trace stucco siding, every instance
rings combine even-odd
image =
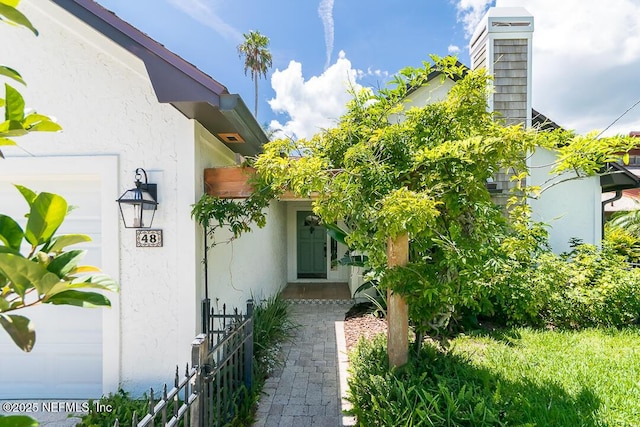
[[[549,173],[551,166],[556,159],[554,153],[539,147],[532,156],[530,161],[531,173],[530,177],[531,185],[547,188],[538,199],[531,201],[532,217],[533,221],[542,221],[552,227],[549,237],[551,248],[556,254],[569,250],[569,239],[575,238],[582,239],[585,243],[596,244],[600,241],[601,231],[601,197],[598,177],[585,178],[578,180],[569,180],[553,186],[554,183],[575,177],[571,174],[549,181]]]
[[[287,282],[287,251],[286,208],[284,203],[275,201],[267,208],[267,222],[265,228],[259,228],[254,225],[251,232],[245,234],[229,243],[221,243],[209,251],[209,267],[208,271],[209,293],[213,308],[222,309],[223,304],[241,309],[245,306],[246,300],[252,297],[259,299],[270,297],[279,291]],[[220,231],[216,236],[217,241],[223,242],[230,237],[230,232]]]
[[[164,246],[160,248],[136,248],[135,230],[125,229],[119,220],[117,228],[109,231],[120,235],[119,263],[120,303],[120,386],[137,393],[171,380],[176,364],[182,365],[189,359],[189,346],[195,331],[193,298],[180,298],[182,292],[191,293],[196,279],[194,266],[195,246],[194,224],[189,215],[190,207],[195,201],[193,178],[196,174],[194,144],[194,124],[170,105],[158,103],[142,62],[55,5],[45,1],[22,3],[21,8],[41,33],[38,38],[25,30],[0,25],[0,33],[5,47],[2,62],[20,71],[29,85],[20,88],[29,106],[37,107],[39,112],[55,116],[64,129],[62,133],[34,135],[19,139],[21,147],[33,156],[62,155],[86,156],[113,154],[119,158],[118,191],[112,195],[113,202],[101,208],[105,210],[117,210],[116,198],[127,189],[134,187],[134,170],[139,167],[146,168],[150,182],[157,183],[159,207],[152,226],[163,230]],[[25,155],[22,149],[3,149],[7,157]]]

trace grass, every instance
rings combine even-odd
[[[592,425],[623,426],[640,425],[640,328],[620,330],[589,329],[581,331],[544,331],[528,329],[516,329],[494,334],[481,334],[457,337],[452,343],[452,353],[467,357],[471,366],[490,372],[497,382],[494,398],[496,402],[509,408],[509,415],[520,422],[541,425]]]
[[[388,372],[383,338],[371,343],[361,342],[351,356],[352,377],[349,382],[349,393],[359,425],[385,425],[381,420],[396,420],[394,425],[417,426],[595,426],[640,426],[640,328],[619,330],[591,329],[580,331],[554,331],[519,328],[488,333],[482,332],[459,336],[451,340],[448,352],[429,344],[404,368]]]

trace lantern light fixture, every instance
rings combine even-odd
[[[126,228],[151,228],[156,209],[158,204],[157,199],[157,184],[152,184],[148,183],[146,171],[142,168],[135,169],[135,187],[126,191],[116,200],[119,205],[121,216]],[[144,176],[144,183],[140,180]]]

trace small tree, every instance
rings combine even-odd
[[[254,114],[257,119],[258,105],[258,79],[262,76],[266,78],[267,71],[272,65],[272,53],[268,50],[269,44],[269,38],[263,35],[258,31],[253,31],[243,34],[245,41],[237,47],[238,53],[241,58],[244,57],[244,71],[246,76],[248,70],[250,70],[250,74],[255,86],[255,99]]]
[[[496,260],[505,254],[504,240],[519,221],[528,225],[529,208],[525,201],[526,196],[539,196],[540,188],[517,187],[508,208],[516,217],[511,224],[505,219],[504,211],[492,202],[485,183],[499,169],[510,169],[519,183],[528,174],[525,155],[540,147],[556,151],[559,159],[553,170],[555,176],[577,171],[577,176],[566,176],[567,180],[595,174],[619,152],[628,150],[634,143],[628,138],[617,137],[597,140],[591,135],[584,137],[565,131],[543,132],[499,125],[487,111],[488,77],[484,71],[467,71],[455,65],[455,58],[433,58],[434,62],[419,69],[406,68],[394,79],[391,87],[376,94],[366,90],[356,95],[336,128],[326,130],[309,140],[270,142],[256,162],[258,173],[265,184],[281,190],[286,188],[303,197],[316,193],[312,209],[327,222],[344,221],[350,231],[347,241],[352,248],[368,252],[370,265],[382,273],[382,286],[404,296],[409,304],[409,314],[419,339],[423,333],[444,328],[455,313],[465,306],[478,310],[487,303],[484,288],[499,266]],[[446,76],[461,78],[444,101],[405,111],[408,89],[424,85],[434,69]],[[387,268],[387,242],[405,233],[410,237],[409,263],[405,266]],[[296,151],[306,153],[302,159],[288,158],[287,154]]]
[[[541,147],[556,151],[559,157],[552,171],[555,176],[577,172],[577,178],[598,173],[604,163],[616,158],[615,153],[628,150],[634,142],[620,137],[596,140],[590,135],[583,137],[566,131],[542,132],[524,129],[520,126],[502,127],[487,110],[488,77],[484,71],[468,71],[457,65],[455,58],[433,58],[434,63],[425,63],[423,68],[407,68],[394,78],[389,88],[376,93],[366,90],[356,94],[335,128],[325,130],[308,140],[283,139],[268,143],[255,162],[257,173],[256,194],[267,188],[277,194],[289,189],[300,197],[314,197],[313,210],[327,223],[344,222],[349,230],[346,240],[350,248],[367,252],[370,266],[380,274],[382,287],[406,299],[419,344],[424,333],[445,328],[453,316],[465,307],[478,310],[488,303],[485,290],[490,278],[499,268],[498,258],[530,250],[540,239],[541,227],[529,228],[529,208],[525,197],[538,197],[542,189],[521,187],[528,173],[525,154]],[[433,70],[458,80],[446,99],[420,108],[405,110],[410,88],[424,86]],[[518,184],[507,208],[514,220],[507,222],[503,209],[494,204],[486,187],[487,180],[500,169],[511,169]],[[409,245],[408,264],[388,266],[387,245],[408,234]],[[288,156],[296,152],[305,154],[301,159]],[[519,233],[517,238],[511,237],[511,229]]]

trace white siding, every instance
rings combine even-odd
[[[0,25],[0,35],[4,45],[3,62],[20,71],[29,85],[22,90],[28,106],[37,107],[38,111],[56,117],[65,130],[57,134],[31,135],[20,140],[21,146],[36,157],[51,155],[116,155],[119,159],[119,168],[113,180],[117,185],[106,208],[117,212],[116,198],[134,184],[134,170],[139,167],[146,168],[150,181],[158,184],[159,207],[154,220],[154,228],[164,229],[164,248],[135,248],[135,230],[125,229],[120,221],[107,232],[120,236],[121,245],[116,256],[121,268],[117,277],[121,286],[120,371],[111,373],[109,384],[119,384],[135,394],[171,380],[176,364],[182,365],[190,359],[189,345],[197,329],[192,301],[178,297],[185,290],[195,287],[193,222],[190,217],[190,205],[194,203],[193,178],[196,173],[194,161],[194,124],[170,105],[158,103],[142,62],[57,6],[45,1],[21,3],[21,8],[41,33],[37,38],[27,31]],[[8,157],[25,154],[20,149],[3,149]]]
[[[540,199],[531,201],[532,215],[532,220],[545,222],[552,227],[549,234],[549,238],[552,249],[556,254],[569,250],[569,238],[580,238],[586,243],[595,244],[599,242],[601,237],[601,194],[598,176],[577,180],[570,180],[559,184],[542,193]],[[548,182],[550,166],[556,159],[552,152],[539,148],[533,155],[530,161],[531,172],[530,179],[530,184],[534,186],[548,187],[559,180],[557,179]],[[571,178],[575,175],[571,174],[561,179]]]

